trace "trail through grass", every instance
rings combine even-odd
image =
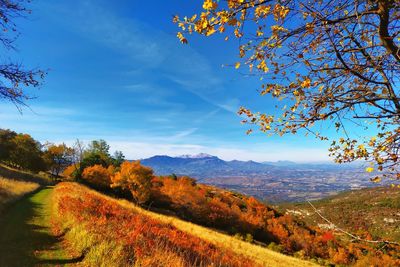
[[[80,261],[80,257],[76,258],[72,257],[63,249],[61,237],[57,237],[52,234],[50,225],[51,199],[52,187],[47,187],[18,201],[0,216],[0,266],[4,267],[33,266],[48,266],[72,264]]]

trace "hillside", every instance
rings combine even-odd
[[[380,187],[378,188],[363,189],[342,193],[336,196],[313,202],[313,205],[325,216],[331,221],[338,226],[356,233],[369,232],[375,240],[381,238],[400,242],[400,188]],[[297,203],[295,204],[287,204],[279,206],[280,210],[295,216],[311,225],[323,227],[330,227],[316,214],[308,203]]]
[[[0,164],[0,214],[6,206],[27,194],[37,189],[42,185],[49,183],[49,180],[41,176],[28,172],[13,169],[4,165]]]
[[[83,264],[91,266],[112,264],[114,266],[125,266],[128,262],[138,264],[142,266],[153,266],[157,262],[165,266],[206,266],[213,264],[227,266],[312,266],[314,264],[280,254],[258,246],[247,243],[206,228],[171,217],[144,210],[124,200],[120,201],[106,196],[75,183],[60,183],[55,189],[54,195],[56,224],[70,244],[84,254]]]
[[[352,242],[338,233],[319,224],[301,217],[291,216],[303,212],[301,205],[288,204],[286,214],[251,197],[198,183],[189,177],[159,176],[152,179],[151,198],[147,205],[140,207],[125,199],[119,200],[93,190],[81,184],[69,182],[59,183],[55,188],[47,186],[10,206],[1,217],[0,228],[4,232],[0,239],[1,244],[0,255],[4,262],[0,265],[26,266],[35,263],[76,263],[87,266],[124,266],[134,264],[142,266],[153,266],[161,261],[164,266],[206,266],[210,265],[235,266],[312,266],[314,262],[324,265],[328,264],[363,266],[370,264],[380,263],[384,266],[396,266],[399,262],[398,246],[387,244],[371,245],[360,242]],[[377,206],[390,206],[393,212],[397,210],[398,192],[387,188],[381,192],[388,197]],[[106,190],[109,194],[127,197],[122,191]],[[363,208],[351,202],[347,209],[353,211]],[[15,253],[7,254],[9,244],[19,248]],[[370,238],[367,230],[354,232],[365,238]],[[365,192],[359,202],[369,199],[373,191],[363,190],[370,193],[369,197]],[[355,200],[360,195],[350,196],[345,195],[340,199]],[[22,179],[24,173],[10,169],[15,173],[20,173]],[[300,211],[294,210],[294,206],[298,206]],[[387,224],[393,222],[386,219]]]
[[[46,179],[40,176],[8,168],[3,168],[3,173],[7,173],[18,179],[0,178],[0,192],[9,192],[7,203],[15,202],[12,206],[8,207],[0,218],[0,266],[29,266],[47,264],[60,264],[94,266],[124,266],[132,264],[143,266],[177,266],[204,266],[212,264],[228,266],[314,266],[313,263],[287,256],[259,246],[242,241],[234,237],[170,216],[160,214],[143,209],[126,200],[117,200],[75,183],[61,183],[53,188],[29,181],[39,179],[46,183]],[[34,191],[38,190],[24,199],[23,195]],[[15,248],[10,254],[10,246]]]

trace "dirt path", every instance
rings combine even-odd
[[[46,187],[35,193],[18,201],[4,213],[0,217],[0,267],[37,266],[57,266],[76,263],[81,259],[71,257],[63,248],[62,243],[62,239],[53,235],[50,228],[51,199],[52,187]]]

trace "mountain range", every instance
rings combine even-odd
[[[156,175],[168,175],[175,174],[179,176],[185,175],[196,179],[200,182],[258,197],[271,202],[301,201],[321,198],[334,195],[342,191],[362,188],[374,186],[370,181],[370,175],[364,171],[361,164],[352,164],[342,165],[330,163],[297,163],[289,161],[267,162],[243,161],[236,160],[226,161],[212,155],[202,153],[197,155],[185,155],[174,157],[163,155],[159,155],[140,160],[143,165],[150,167],[154,170]]]
[[[227,176],[232,175],[236,176],[240,175],[251,176],[257,176],[261,174],[266,174],[284,169],[287,170],[326,170],[333,170],[348,169],[349,166],[338,165],[330,163],[297,163],[290,161],[267,162],[243,161],[236,160],[228,161],[223,160],[215,156],[203,153],[195,155],[185,155],[174,157],[163,155],[154,156],[146,159],[142,159],[141,162],[143,165],[151,167],[157,175],[169,175],[173,173],[177,175],[186,175],[198,178],[208,178],[222,175]]]

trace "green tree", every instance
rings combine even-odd
[[[87,149],[85,152],[86,155],[92,154],[96,154],[103,158],[105,160],[110,160],[111,158],[109,151],[110,147],[109,146],[105,140],[99,139],[101,140],[94,140],[89,144]]]
[[[82,143],[78,140],[75,145],[75,159],[79,160],[79,164],[75,164],[78,168],[75,173],[77,178],[81,178],[83,172],[85,168],[96,165],[101,165],[106,168],[114,162],[109,152],[109,146],[105,140],[99,139],[101,140],[93,140],[88,146],[85,150]]]
[[[270,134],[295,134],[301,131],[306,134],[310,133],[322,140],[329,140],[326,131],[319,132],[315,129],[336,128],[340,138],[331,141],[330,155],[339,163],[353,161],[359,159],[370,161],[379,170],[399,178],[400,124],[400,94],[399,90],[400,56],[400,2],[388,0],[366,1],[344,0],[340,1],[316,0],[307,1],[247,0],[233,0],[221,1],[205,0],[199,14],[182,18],[175,16],[174,20],[183,31],[178,33],[178,37],[183,44],[188,42],[184,34],[198,33],[207,36],[219,33],[226,35],[226,40],[233,38],[239,39],[238,57],[232,65],[243,72],[260,76],[261,96],[269,95],[279,109],[272,113],[256,112],[244,107],[240,108],[239,114],[244,116],[244,122],[257,127],[263,132]],[[347,127],[351,124],[360,126],[362,130],[369,128],[376,134],[360,138]],[[374,171],[373,165],[366,170]]]
[[[113,156],[112,158],[113,164],[115,167],[119,167],[125,160],[125,156],[123,155],[122,151],[115,151]]]

